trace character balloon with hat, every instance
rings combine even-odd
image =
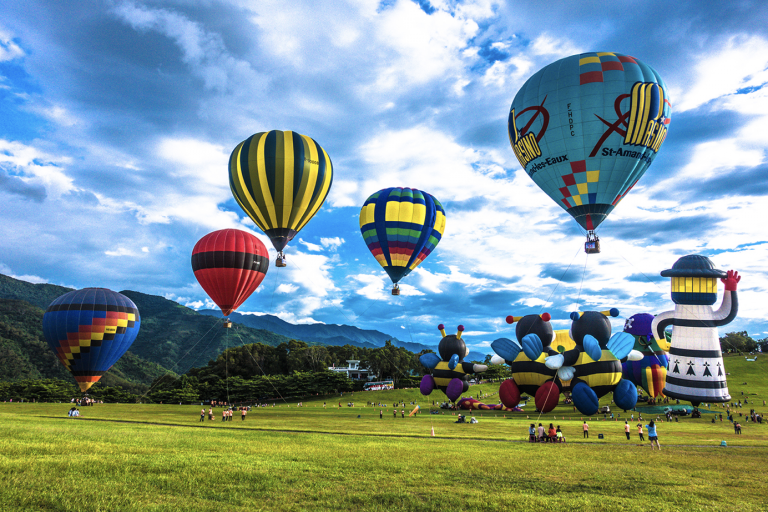
[[[652,332],[656,340],[664,340],[666,327],[673,325],[669,358],[669,368],[663,393],[668,397],[690,401],[695,407],[702,402],[720,403],[730,401],[717,327],[728,324],[736,317],[738,309],[737,286],[740,280],[738,272],[731,270],[726,272],[715,268],[714,264],[709,258],[699,255],[687,255],[677,260],[671,269],[661,272],[661,277],[671,277],[671,299],[676,304],[675,310],[662,313],[655,317],[652,324]],[[710,307],[717,301],[717,282],[719,278],[725,286],[722,304],[716,312]]]

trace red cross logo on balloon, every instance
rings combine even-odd
[[[547,96],[545,96],[540,105],[536,106],[536,105],[528,107],[520,111],[515,117],[515,119],[519,118],[520,116],[529,111],[533,111],[534,113],[527,123],[520,131],[521,135],[526,134],[540,113],[542,117],[541,128],[535,136],[538,143],[546,132],[549,122],[550,115],[546,108],[544,108],[544,103],[546,102]]]

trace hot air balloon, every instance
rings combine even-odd
[[[441,239],[445,226],[445,214],[442,206],[438,200],[429,194],[415,189],[394,187],[377,191],[366,200],[360,212],[359,223],[362,235],[368,248],[390,277],[393,283],[392,295],[399,295],[399,281],[419,265],[434,249]]]
[[[234,229],[224,229],[207,234],[197,242],[192,252],[191,262],[194,273],[201,286],[226,316],[239,307],[263,281],[269,266],[268,251],[261,241],[249,233]]]
[[[586,253],[599,253],[599,241],[594,231],[637,182],[653,161],[667,134],[671,111],[668,89],[656,71],[636,58],[612,52],[597,52],[571,56],[548,65],[529,78],[514,98],[508,118],[508,132],[514,152],[526,172],[541,189],[572,216],[587,233]]]
[[[86,288],[67,293],[54,300],[47,309],[43,317],[43,331],[48,344],[68,370],[73,374],[82,392],[86,392],[96,382],[115,364],[131,345],[139,332],[140,320],[139,312],[136,306],[128,297],[104,288]]]
[[[331,160],[323,148],[311,138],[294,132],[274,130],[255,134],[237,145],[230,156],[229,171],[230,188],[237,203],[254,222],[269,238],[277,251],[276,267],[285,267],[284,248],[315,214],[326,199],[331,186],[333,174]]]

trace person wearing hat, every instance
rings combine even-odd
[[[671,277],[671,297],[676,309],[656,315],[652,323],[652,333],[657,341],[665,340],[665,327],[673,326],[668,369],[663,394],[669,397],[689,401],[696,407],[702,402],[718,403],[730,401],[717,327],[730,323],[736,316],[738,310],[737,285],[741,278],[733,269],[726,272],[714,268],[714,264],[709,258],[699,255],[688,255],[677,260],[671,269],[661,272],[661,277]],[[717,300],[717,280],[724,282],[725,288],[722,304],[716,312],[711,307]]]

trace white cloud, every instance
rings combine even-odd
[[[310,243],[312,242],[307,242],[300,238],[299,243],[305,246],[309,251],[318,252],[322,251],[323,247],[321,245]]]
[[[300,288],[296,285],[289,283],[283,283],[278,286],[276,290],[277,293],[287,294],[291,294],[299,289]]]
[[[375,274],[360,274],[358,275],[350,276],[350,278],[363,284],[363,287],[358,287],[355,291],[356,294],[373,300],[380,300],[387,299],[388,292],[387,294],[385,291],[388,285],[383,276]]]
[[[136,253],[133,251],[124,247],[118,247],[118,249],[105,251],[104,254],[108,256],[134,256]]]
[[[25,55],[24,51],[14,42],[13,37],[8,33],[0,29],[0,62],[9,61],[22,57]]]
[[[698,57],[696,64],[692,66],[694,70],[692,79],[673,91],[673,112],[682,112],[696,108],[712,100],[734,94],[740,89],[762,86],[768,82],[768,40],[760,36],[742,36],[731,37],[716,50],[709,48]],[[679,98],[675,104],[675,97]]]
[[[553,57],[557,59],[563,58],[585,52],[580,46],[567,39],[554,37],[545,32],[537,36],[531,44],[530,49],[534,55],[541,56]]]
[[[34,275],[18,275],[14,274],[10,267],[0,262],[0,274],[3,274],[15,279],[35,284],[50,283],[47,279]]]
[[[9,174],[17,176],[24,181],[31,184],[39,184],[45,187],[49,195],[56,197],[71,191],[77,190],[73,183],[73,179],[66,174],[65,169],[73,160],[66,156],[53,155],[36,147],[18,142],[0,139],[0,169],[5,169]]]
[[[464,200],[475,197],[510,197],[514,192],[509,181],[496,179],[499,166],[496,153],[487,153],[462,146],[447,134],[427,126],[422,125],[400,130],[382,131],[364,143],[358,150],[362,159],[366,162],[365,172],[359,174],[358,179],[364,183],[356,190],[359,194],[354,204],[361,205],[370,194],[385,188],[395,186],[411,187],[428,192],[443,202],[454,200]]]
[[[406,297],[411,296],[425,296],[426,294],[418,289],[414,285],[403,283],[399,283],[399,287],[401,291],[401,295]]]
[[[331,250],[331,251],[335,251],[339,249],[339,247],[346,241],[342,238],[338,237],[327,238],[322,236],[320,240],[322,246]]]
[[[226,49],[220,34],[206,31],[202,25],[177,12],[166,9],[154,9],[129,2],[122,2],[114,8],[114,13],[137,30],[158,32],[173,40],[182,52],[182,59],[203,82],[206,89],[211,89],[219,92],[230,91],[247,82],[251,88],[266,86],[266,79],[254,71],[248,62],[234,58]]]
[[[46,118],[63,127],[70,127],[76,125],[80,120],[72,114],[69,110],[62,106],[57,105],[49,106],[33,105],[35,104],[29,106],[29,110],[38,114]]]

